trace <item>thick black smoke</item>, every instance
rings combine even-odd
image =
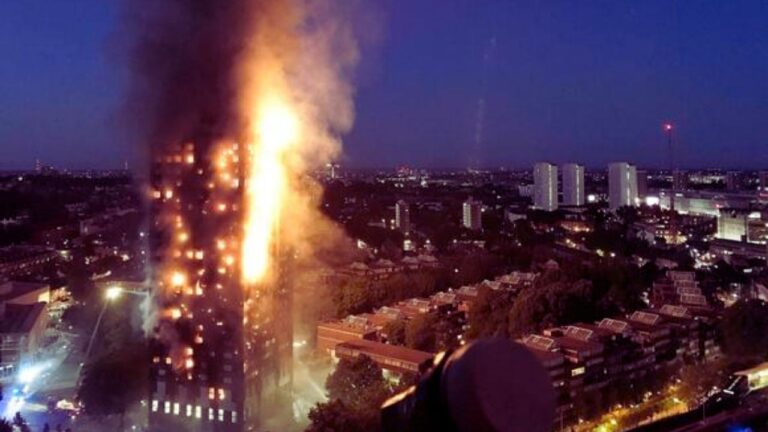
[[[131,76],[131,92],[128,99],[127,112],[134,130],[140,132],[136,138],[153,151],[189,141],[202,145],[213,143],[219,138],[236,136],[239,128],[236,95],[237,89],[236,68],[242,56],[249,33],[254,31],[252,16],[263,1],[241,0],[124,0],[127,65]]]

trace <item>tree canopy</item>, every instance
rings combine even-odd
[[[313,432],[350,431],[350,432],[379,430],[379,409],[383,402],[392,394],[393,390],[386,381],[383,376],[381,368],[367,356],[360,356],[353,360],[341,359],[333,373],[328,378],[326,382],[326,388],[328,392],[329,402],[316,405],[309,414],[311,424],[307,430]]]
[[[145,344],[131,344],[124,347],[120,350],[108,353],[87,365],[82,383],[78,391],[78,399],[82,402],[85,412],[89,415],[97,417],[113,415],[124,415],[131,405],[138,402],[146,394],[146,386],[149,378],[147,351]]]
[[[435,352],[437,349],[437,327],[440,320],[438,316],[434,313],[425,313],[417,316],[408,322],[405,328],[405,343],[408,347],[419,350],[430,352]]]
[[[747,362],[754,361],[764,361],[768,356],[768,304],[759,300],[739,301],[725,311],[721,325],[724,351],[728,356],[735,360]]]

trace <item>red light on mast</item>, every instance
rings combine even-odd
[[[665,123],[663,126],[664,130],[667,131],[671,131],[673,129],[673,125],[670,123]]]

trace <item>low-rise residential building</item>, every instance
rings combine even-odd
[[[364,355],[370,358],[386,371],[394,373],[419,373],[424,371],[433,364],[434,354],[389,344],[362,339],[356,339],[338,344],[335,348],[334,353],[337,358],[355,359],[361,355]]]
[[[317,351],[324,353],[330,353],[340,343],[352,340],[361,339],[375,340],[378,336],[376,327],[364,317],[351,316],[342,321],[324,322],[317,325]]]

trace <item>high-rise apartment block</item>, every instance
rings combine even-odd
[[[395,224],[397,229],[404,233],[410,233],[410,211],[409,204],[403,200],[398,200],[395,206]]]
[[[240,270],[243,196],[239,161],[243,159],[237,144],[223,144],[217,148],[215,164],[210,156],[212,145],[198,147],[192,143],[171,147],[162,154],[155,155],[151,175],[152,197],[151,243],[153,294],[157,319],[151,346],[149,421],[151,431],[239,432],[259,425],[264,416],[262,398],[266,394],[276,394],[277,388],[288,389],[292,383],[292,322],[290,285],[286,278],[290,272],[278,270],[289,263],[282,258],[273,264],[273,278],[250,287],[242,281]]]
[[[465,228],[472,230],[478,230],[482,229],[482,203],[470,197],[468,200],[463,203],[463,208],[462,221]]]
[[[563,200],[563,205],[570,206],[581,206],[585,204],[584,166],[570,163],[562,166],[562,178]]]
[[[556,210],[558,206],[558,194],[557,187],[558,171],[555,165],[545,162],[541,162],[534,165],[534,207],[541,210],[550,211]]]
[[[637,206],[638,192],[637,171],[635,166],[625,162],[616,162],[609,165],[608,171],[609,193],[609,206],[611,210],[615,210],[623,206]]]

